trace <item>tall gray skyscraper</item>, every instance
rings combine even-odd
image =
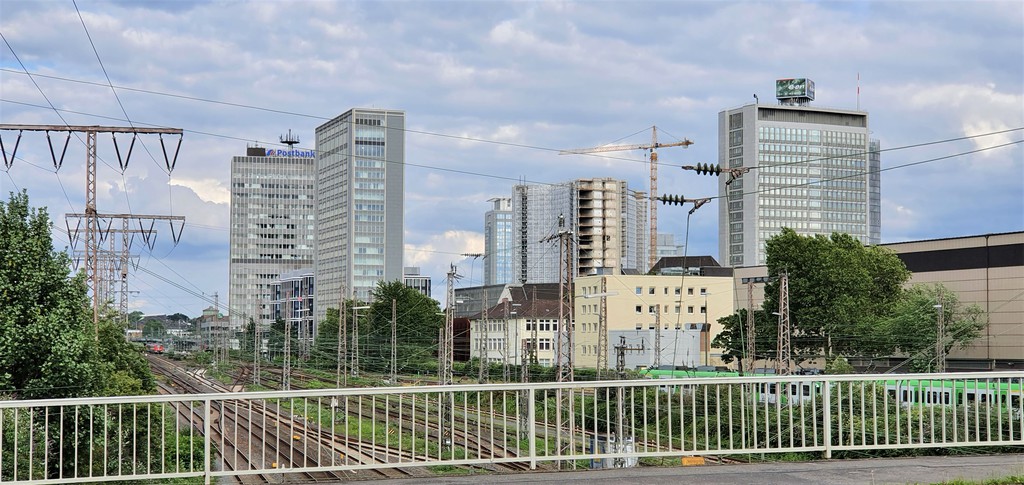
[[[513,280],[522,283],[557,283],[559,279],[559,246],[557,241],[541,242],[546,238],[559,232],[559,216],[564,215],[565,229],[574,232],[577,245],[573,264],[576,275],[591,275],[606,271],[617,274],[624,270],[646,271],[647,251],[646,193],[630,190],[626,181],[608,178],[578,179],[559,185],[515,185],[513,192],[512,204],[513,230]]]
[[[513,282],[512,263],[512,242],[513,238],[512,223],[512,206],[510,198],[494,198],[489,200],[493,205],[491,210],[485,213],[484,285],[506,284]]]
[[[314,213],[315,155],[312,150],[286,150],[249,147],[246,156],[232,157],[231,166],[229,293],[230,324],[233,329],[241,328],[251,318],[259,324],[268,325],[272,321],[270,285],[282,274],[313,265],[314,253]]]
[[[364,301],[369,301],[371,291],[379,281],[401,281],[403,267],[404,149],[404,111],[356,108],[346,112],[316,128],[316,243],[315,269],[317,289],[316,320],[321,322],[328,307],[335,307],[342,294]]]
[[[866,244],[878,244],[880,240],[880,143],[869,138],[868,114],[862,111],[812,107],[808,103],[814,99],[814,83],[808,79],[787,79],[776,81],[778,104],[752,104],[719,112],[719,162],[723,168],[757,167],[726,186],[726,176],[719,177],[719,260],[731,266],[753,266],[765,263],[765,241],[787,227],[802,235],[848,233]]]

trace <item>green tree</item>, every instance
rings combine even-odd
[[[397,335],[398,372],[409,371],[422,368],[437,361],[437,345],[438,331],[444,321],[439,304],[436,300],[422,294],[399,281],[387,282],[381,281],[373,291],[373,304],[366,311],[366,317],[360,316],[360,362],[365,368],[385,373],[390,369],[391,349],[392,301],[395,301],[395,316]]]
[[[102,375],[97,366],[96,340],[83,273],[73,277],[69,275],[69,258],[65,253],[54,251],[51,236],[51,223],[45,209],[30,208],[27,192],[17,194],[11,193],[9,202],[0,204],[0,306],[3,310],[0,314],[0,388],[21,398],[53,398],[89,395],[97,391]]]
[[[142,320],[144,313],[140,311],[136,310],[129,313],[128,316],[128,321],[129,325],[135,324]]]
[[[722,359],[727,365],[734,360],[739,361],[741,370],[745,365],[747,331],[746,327],[747,309],[740,309],[737,313],[718,319],[718,323],[722,329],[712,342],[713,347],[723,349]],[[773,358],[777,350],[777,317],[767,315],[763,310],[755,309],[753,313],[755,324],[755,349],[756,359],[764,360]]]
[[[894,307],[892,313],[875,319],[871,326],[877,329],[880,336],[891,345],[891,353],[898,353],[908,357],[911,370],[923,372],[935,370],[936,361],[936,346],[938,335],[938,312],[942,311],[944,334],[943,344],[947,353],[953,349],[966,347],[969,343],[979,337],[986,324],[985,313],[976,305],[963,305],[955,293],[940,285],[927,285],[921,284],[912,286],[904,292],[903,297]],[[941,303],[941,308],[935,308]]]
[[[875,246],[865,246],[848,234],[834,233],[829,237],[821,235],[801,236],[791,229],[785,227],[781,233],[766,241],[768,275],[776,277],[784,272],[788,273],[790,320],[793,330],[791,341],[794,356],[798,361],[819,356],[823,352],[828,359],[834,354],[847,355],[878,355],[893,352],[893,346],[879,335],[876,323],[879,318],[891,314],[903,297],[903,287],[910,277],[910,273],[900,259],[890,250]],[[770,315],[779,310],[779,279],[775,278],[765,285],[764,311]]]
[[[142,331],[143,337],[150,338],[163,338],[166,334],[166,327],[161,321],[153,319],[145,321]]]
[[[108,312],[101,320],[98,337],[99,353],[100,360],[98,366],[103,377],[99,394],[104,396],[133,395],[142,395],[156,392],[156,381],[144,357],[125,338],[125,327],[113,312]]]

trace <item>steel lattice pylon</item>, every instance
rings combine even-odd
[[[788,273],[780,274],[779,286],[780,290],[779,307],[778,347],[777,354],[777,375],[787,375],[791,373],[791,333],[789,309],[788,286]]]
[[[548,242],[556,237],[559,241],[560,254],[559,311],[559,320],[556,346],[558,353],[556,357],[557,382],[570,382],[574,380],[574,368],[573,319],[573,232],[566,229],[564,215],[559,215],[559,229],[557,234],[544,239]],[[556,418],[556,428],[565,431],[566,440],[559,433],[558,446],[560,454],[573,449],[574,421],[574,407],[573,392],[559,388],[558,393],[560,408]],[[563,411],[567,414],[568,420],[563,429]]]
[[[157,128],[96,126],[0,124],[0,130],[19,131],[18,141],[24,131],[46,132],[49,144],[49,132],[67,132],[69,140],[72,132],[86,133],[86,198],[85,213],[81,215],[86,219],[86,240],[85,251],[87,283],[92,292],[92,303],[95,338],[98,338],[98,326],[100,302],[105,293],[101,287],[104,284],[112,284],[112,281],[102,282],[98,256],[100,252],[99,219],[124,217],[131,218],[154,218],[159,216],[117,215],[104,215],[98,213],[96,192],[97,182],[97,133],[112,133],[115,149],[122,172],[127,168],[136,137],[140,134],[161,134],[161,143],[168,173],[172,172],[176,162],[178,149],[174,151],[173,158],[169,157],[163,142],[162,134],[175,134],[181,136],[184,130],[172,128]],[[133,135],[132,143],[123,159],[116,138],[117,133]],[[50,148],[55,168],[59,170],[68,146],[66,142],[59,161],[51,143]],[[9,157],[5,150],[2,157],[9,168],[16,156],[17,144]],[[178,139],[179,150],[182,139]]]
[[[454,284],[458,277],[455,265],[451,265],[447,277],[445,324],[440,330],[439,355],[439,380],[441,385],[451,385],[453,381],[453,338],[455,301]],[[441,446],[447,447],[451,445],[451,434],[453,425],[452,418],[452,413],[454,405],[454,394],[444,392],[440,398],[441,410]]]

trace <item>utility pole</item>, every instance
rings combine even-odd
[[[502,346],[503,352],[503,376],[504,382],[511,382],[510,359],[510,352],[511,348],[509,344],[510,335],[509,334],[509,303],[506,301],[506,311],[505,322],[503,326],[503,342]],[[518,321],[518,319],[513,319],[513,321]]]
[[[780,274],[780,298],[778,336],[777,361],[776,375],[789,375],[791,372],[791,333],[789,303],[788,278],[788,273],[784,272]]]
[[[253,349],[254,354],[253,359],[253,385],[261,385],[261,380],[260,376],[261,370],[260,366],[262,349],[262,324],[251,317],[250,318],[250,322],[253,327],[254,336]]]
[[[160,216],[141,216],[132,214],[118,215],[100,215],[97,208],[96,186],[97,182],[97,146],[96,139],[97,133],[111,133],[121,170],[124,171],[128,166],[133,146],[139,134],[155,134],[159,135],[168,173],[173,170],[180,147],[183,130],[172,128],[159,128],[92,126],[0,124],[0,131],[19,131],[17,140],[9,159],[0,139],[0,150],[3,154],[4,162],[8,169],[12,166],[21,137],[24,131],[46,132],[48,142],[55,169],[60,170],[72,132],[86,133],[86,202],[85,213],[81,215],[86,219],[86,240],[85,247],[87,284],[93,292],[93,318],[95,337],[98,341],[98,327],[100,298],[100,279],[98,257],[100,250],[98,238],[100,218],[110,218],[123,217],[134,219],[151,219]],[[68,133],[59,161],[49,136],[50,131]],[[177,146],[173,153],[173,157],[169,157],[163,141],[162,134],[179,135]],[[126,156],[122,158],[116,135],[116,134],[132,134],[132,140]],[[176,244],[181,232],[175,233],[172,222],[172,235]]]
[[[447,307],[444,326],[441,330],[441,343],[439,347],[440,360],[439,371],[439,380],[441,385],[446,386],[453,385],[453,337],[455,297],[454,292],[454,283],[458,278],[456,267],[452,264],[447,275],[446,301]],[[454,395],[446,392],[441,398],[441,419],[440,426],[441,446],[447,448],[451,447],[452,415],[454,404]]]
[[[397,303],[396,299],[392,299],[391,337],[391,354],[390,381],[392,386],[396,385],[397,381]]]
[[[598,348],[597,365],[596,376],[597,380],[601,380],[601,375],[603,371],[607,366],[608,346],[607,321],[607,276],[601,277],[599,317]]]
[[[486,308],[486,291],[482,285],[481,313],[480,317],[478,350],[479,358],[478,383],[484,383],[487,381],[489,332],[488,311]]]
[[[944,319],[944,306],[942,289],[938,289],[938,304],[934,306],[937,310],[937,329],[936,352],[936,372],[945,374],[946,370],[945,360],[946,362],[946,349],[944,341],[945,328]]]
[[[480,306],[481,310],[480,316],[477,322],[477,343],[479,360],[478,377],[478,383],[484,383],[487,379],[487,364],[488,342],[488,335],[489,331],[485,306],[487,302],[485,285],[481,284]],[[462,256],[467,257],[472,257],[474,261],[479,258],[487,258],[483,253],[463,253]]]
[[[359,356],[360,352],[359,347],[359,342],[360,334],[358,310],[369,308],[368,306],[355,306],[353,309],[353,326],[352,349],[352,376],[359,376]]]
[[[626,442],[624,420],[625,411],[624,394],[624,389],[621,385],[616,388],[616,399],[617,403],[616,418],[615,447],[616,452],[621,453],[625,451]],[[631,351],[635,351],[643,353],[646,350],[642,344],[638,347],[634,346],[626,346],[626,336],[620,336],[620,344],[615,347],[617,359],[616,366],[616,370],[619,380],[624,380],[626,376],[625,369],[625,353]],[[615,458],[613,467],[618,468],[622,468],[625,464],[625,460],[621,458]],[[632,424],[631,422],[628,429],[632,429]],[[632,436],[628,439],[632,442]]]
[[[661,313],[661,305],[657,303],[656,307],[657,309],[655,315],[655,328],[654,343],[652,367],[655,369],[659,369],[661,365],[661,358],[660,353],[662,348],[661,345],[661,330],[662,330],[660,321]]]
[[[342,283],[339,299],[338,326],[337,361],[336,388],[347,387],[348,378],[347,359],[347,345],[346,316],[345,287]]]
[[[558,351],[556,362],[558,382],[573,382],[574,375],[573,321],[572,317],[573,305],[573,232],[565,228],[565,215],[559,215],[559,229],[556,234],[545,238],[542,242],[558,239],[560,248],[559,320],[557,340],[556,344]],[[567,411],[568,420],[565,430],[568,439],[563,441],[560,433],[558,441],[559,454],[564,454],[573,450],[574,422],[574,404],[571,391],[559,388],[557,392],[561,410]],[[562,431],[562,412],[557,412],[556,417],[556,428]]]
[[[287,309],[283,312],[284,318],[284,344],[282,378],[282,390],[290,390],[290,381],[291,361],[290,357],[291,351],[290,347],[291,305],[291,300],[287,294],[287,289],[281,291],[285,299],[284,303]]]
[[[746,320],[746,347],[744,358],[747,365],[747,372],[753,374],[755,370],[756,353],[755,340],[756,335],[753,302],[753,287],[755,283],[764,283],[769,281],[770,277],[750,277],[741,279],[741,283],[747,284],[747,300],[748,300]]]

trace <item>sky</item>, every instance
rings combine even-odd
[[[250,1],[176,1],[4,0],[0,5],[0,123],[166,127],[185,130],[176,164],[168,174],[157,135],[142,136],[123,172],[109,134],[98,135],[97,205],[100,212],[185,216],[181,241],[174,245],[165,222],[151,251],[139,244],[139,269],[130,274],[130,308],[147,314],[178,313],[197,317],[217,293],[225,308],[228,293],[230,161],[253,143],[274,148],[289,130],[301,140],[297,148],[312,149],[316,126],[356,106],[406,111],[405,263],[432,277],[435,299],[442,300],[448,266],[457,265],[463,287],[482,284],[482,264],[461,254],[483,252],[483,222],[491,197],[509,197],[516,182],[559,183],[579,178],[616,177],[646,192],[650,173],[643,150],[612,152],[602,156],[558,155],[559,150],[615,144],[649,144],[654,126],[662,143],[690,139],[693,145],[659,150],[658,192],[694,198],[718,196],[715,180],[679,169],[680,165],[718,162],[718,112],[754,102],[773,103],[775,79],[805,77],[816,82],[815,106],[865,110],[872,133],[882,143],[882,243],[934,239],[1024,230],[1024,7],[1020,1],[786,1],[782,2],[604,1]],[[85,212],[85,138],[72,138],[60,169],[55,169],[44,133],[25,132],[12,159],[16,131],[2,131],[7,161],[0,176],[0,194],[26,189],[34,206],[46,206],[54,223],[55,248],[69,246],[64,214]],[[717,199],[688,218],[682,206],[659,206],[658,229],[688,243],[687,255],[717,255]],[[59,154],[64,135],[52,135]],[[167,150],[173,150],[178,137],[167,137]]]

